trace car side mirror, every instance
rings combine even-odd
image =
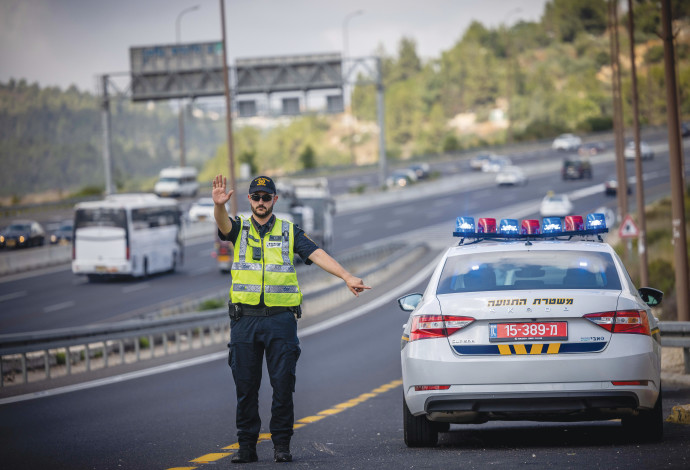
[[[409,294],[404,296],[397,299],[399,306],[403,311],[412,311],[415,309],[422,299],[423,295],[418,293]]]
[[[653,307],[658,305],[661,303],[663,296],[663,292],[657,289],[649,287],[643,287],[638,290],[639,295],[642,299],[648,306]]]

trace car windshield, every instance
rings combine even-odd
[[[507,290],[560,289],[590,289],[621,290],[621,285],[613,259],[609,253],[562,250],[551,250],[542,252],[489,252],[467,255],[453,256],[448,258],[443,268],[437,289],[437,295],[456,293]]]
[[[29,231],[30,229],[30,224],[13,224],[8,227],[8,231],[14,231],[18,232],[23,231]]]

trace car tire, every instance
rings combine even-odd
[[[432,447],[437,445],[438,441],[438,428],[430,421],[424,415],[420,416],[416,416],[412,415],[408,408],[403,395],[402,403],[403,407],[404,441],[408,447]]]
[[[663,425],[664,421],[662,396],[661,390],[653,409],[640,411],[637,416],[630,416],[622,418],[622,424],[625,430],[630,436],[634,440],[638,442],[659,442],[663,437]]]

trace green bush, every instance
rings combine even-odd
[[[150,342],[148,337],[140,337],[139,340],[139,345],[141,349],[148,349],[150,346]]]
[[[207,299],[202,302],[199,307],[200,311],[217,309],[225,306],[225,300],[221,299]]]
[[[675,284],[675,275],[668,275],[674,272],[674,269],[671,263],[663,259],[654,259],[648,264],[649,278],[650,287],[651,286],[664,292],[665,296],[669,295],[673,289]]]

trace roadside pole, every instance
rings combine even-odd
[[[234,192],[236,188],[233,135],[232,128],[232,110],[230,90],[229,79],[229,72],[227,58],[225,17],[224,0],[219,0],[221,13],[222,37],[223,59],[224,83],[225,91],[226,113],[226,124],[228,155],[228,159],[230,178],[230,187]],[[238,211],[237,198],[237,192],[231,199],[231,215],[234,219]]]
[[[667,116],[672,206],[672,242],[674,246],[675,282],[675,290],[677,298],[677,321],[690,321],[690,306],[689,302],[690,288],[688,281],[688,257],[686,245],[687,241],[685,218],[682,147],[680,137],[680,123],[678,101],[678,95],[671,15],[671,0],[662,0],[662,37],[664,45],[664,53],[667,105]]]

